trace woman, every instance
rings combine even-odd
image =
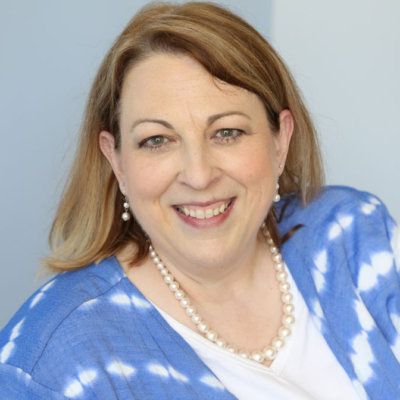
[[[113,45],[100,68],[90,94],[77,156],[51,231],[53,251],[44,264],[60,273],[33,295],[4,329],[0,338],[0,394],[2,398],[34,399],[193,399],[198,398],[351,399],[392,399],[399,397],[400,365],[399,315],[400,311],[399,276],[394,257],[395,225],[380,201],[371,195],[340,187],[321,189],[322,175],[315,131],[291,77],[275,51],[251,26],[218,5],[194,2],[181,5],[150,5],[134,17]]]

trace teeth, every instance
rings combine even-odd
[[[177,207],[177,210],[183,214],[199,219],[208,219],[218,215],[224,212],[228,208],[231,203],[231,200],[227,203],[223,204],[220,206],[216,208],[203,210],[204,209],[189,209],[186,207]]]
[[[205,218],[207,218],[207,219],[212,217],[214,214],[213,215],[213,210],[211,209],[207,209],[205,213]]]
[[[204,219],[205,218],[205,214],[203,210],[197,209],[196,212],[196,218],[200,219]]]

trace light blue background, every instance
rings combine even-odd
[[[0,79],[1,155],[0,162],[1,184],[0,232],[1,246],[0,295],[0,329],[41,281],[37,279],[38,259],[47,254],[47,235],[73,152],[84,106],[91,82],[105,52],[136,10],[147,2],[143,1],[70,0],[66,1],[42,0],[18,0],[0,3]],[[400,145],[398,119],[400,107],[400,80],[399,37],[400,4],[396,1],[362,0],[327,2],[308,0],[297,2],[289,0],[235,0],[224,3],[243,16],[274,44],[291,68],[304,94],[318,126],[326,159],[329,183],[344,183],[374,192],[383,198],[396,218],[400,221],[400,201],[398,155]]]

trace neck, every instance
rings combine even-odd
[[[225,300],[231,300],[236,297],[246,296],[256,286],[270,281],[273,277],[272,259],[268,249],[263,239],[256,239],[252,245],[240,252],[239,258],[236,253],[224,262],[216,261],[212,264],[209,259],[203,263],[194,264],[185,259],[179,260],[172,259],[162,253],[158,253],[163,262],[185,291],[196,301],[209,302],[220,302]],[[150,267],[155,268],[151,264]],[[152,264],[151,260],[148,261]]]

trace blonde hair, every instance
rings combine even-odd
[[[114,134],[117,149],[120,141],[119,122],[119,100],[126,73],[134,65],[155,52],[183,53],[191,56],[204,66],[211,75],[230,84],[244,88],[258,95],[264,105],[273,132],[279,132],[279,112],[288,108],[293,115],[295,127],[284,171],[280,179],[280,195],[295,193],[305,204],[317,193],[323,181],[319,150],[314,128],[295,83],[281,59],[267,41],[249,24],[226,9],[212,3],[202,2],[191,2],[179,5],[166,3],[150,4],[135,15],[115,42],[104,59],[96,76],[89,96],[75,160],[50,232],[51,255],[44,260],[44,265],[53,270],[60,271],[83,267],[103,259],[117,252],[130,242],[136,243],[137,251],[132,258],[132,265],[141,261],[148,255],[146,237],[135,218],[126,223],[121,220],[123,199],[110,166],[99,148],[99,134],[103,129]],[[275,240],[279,240],[272,210],[266,220]]]

